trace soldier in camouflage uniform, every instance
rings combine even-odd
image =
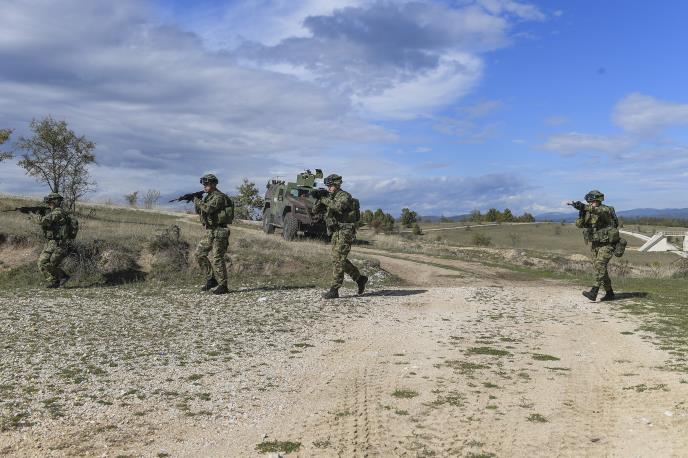
[[[576,226],[584,229],[584,236],[586,243],[590,242],[592,251],[592,261],[595,272],[595,283],[591,290],[581,293],[592,301],[596,300],[600,288],[604,288],[605,294],[600,300],[604,301],[613,300],[615,297],[608,271],[608,265],[614,253],[614,248],[620,239],[618,227],[619,222],[613,207],[601,204],[605,195],[597,190],[591,190],[585,197],[587,204],[579,208],[579,217],[576,221]]]
[[[40,226],[47,241],[38,259],[38,267],[40,271],[44,276],[47,282],[46,288],[57,288],[64,285],[71,277],[60,268],[60,264],[69,253],[70,249],[70,242],[67,228],[69,224],[68,218],[70,218],[62,208],[63,197],[59,194],[55,193],[51,193],[43,199],[49,208],[46,213],[39,215],[37,221]]]
[[[195,254],[199,266],[205,274],[206,284],[200,290],[205,291],[212,290],[212,294],[228,294],[228,283],[225,257],[228,247],[228,240],[230,233],[228,226],[233,218],[233,208],[228,196],[217,189],[218,180],[215,175],[207,174],[199,180],[204,187],[205,196],[201,198],[197,197],[194,198],[195,209],[206,231],[204,236],[197,246]],[[212,251],[212,258],[208,257]]]
[[[331,236],[333,269],[333,279],[329,290],[322,295],[324,299],[333,299],[339,297],[338,290],[342,286],[345,273],[349,275],[358,285],[358,295],[363,294],[368,277],[360,274],[359,270],[347,259],[349,253],[356,234],[356,222],[353,213],[353,206],[352,195],[341,189],[342,177],[333,173],[324,179],[329,195],[318,199],[314,207],[314,212],[325,212],[325,216],[328,232]]]

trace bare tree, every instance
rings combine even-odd
[[[1,145],[6,142],[9,138],[13,130],[9,129],[0,129],[0,145]],[[11,153],[7,152],[4,152],[0,151],[0,162],[7,159],[11,159],[13,157]]]
[[[160,197],[160,191],[152,189],[149,189],[143,198],[144,208],[148,209],[152,209],[157,203]]]
[[[78,136],[70,129],[65,121],[56,121],[48,116],[40,121],[34,119],[29,126],[34,135],[29,138],[20,137],[17,143],[17,149],[24,151],[22,158],[18,163],[30,175],[35,177],[40,182],[47,184],[52,192],[63,193],[68,207],[74,210],[77,200],[93,189],[94,184],[88,172],[88,166],[96,161],[93,152],[96,144],[82,136]]]
[[[125,201],[132,207],[136,207],[138,202],[138,191],[132,192],[134,193],[124,195]]]

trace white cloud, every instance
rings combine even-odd
[[[368,116],[385,118],[406,119],[423,116],[436,109],[451,104],[471,90],[482,77],[482,62],[481,53],[508,45],[510,27],[515,20],[540,20],[545,17],[533,5],[507,0],[490,0],[449,5],[438,1],[359,2],[357,6],[335,9],[326,14],[314,14],[305,18],[302,25],[309,34],[295,33],[273,45],[266,45],[264,39],[257,37],[238,48],[237,53],[243,60],[264,68],[277,69],[282,68],[294,76],[317,82],[332,91],[348,97]]]
[[[660,100],[650,96],[638,93],[632,93],[620,100],[614,109],[613,119],[616,124],[628,132],[644,135],[654,135],[658,134],[667,127],[678,125],[688,125],[688,104],[682,104]]]
[[[477,83],[481,76],[483,65],[481,60],[468,54],[442,57],[438,66],[413,80],[400,82],[393,85],[379,94],[366,96],[353,95],[352,99],[355,106],[359,107],[361,111],[369,116],[400,119],[411,119],[423,114],[429,114],[438,106],[446,105],[468,93]]]
[[[601,152],[610,154],[614,154],[623,152],[634,146],[634,142],[628,138],[618,137],[599,136],[573,132],[569,133],[551,136],[542,147],[543,149],[566,155],[572,155],[577,153],[596,152]]]
[[[528,20],[542,21],[546,19],[546,16],[534,5],[511,0],[479,0],[478,4],[480,4],[489,11],[494,14],[502,14],[506,13],[514,15],[521,19]]]

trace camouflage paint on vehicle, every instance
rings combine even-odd
[[[316,201],[310,194],[311,190],[316,189],[316,180],[323,178],[323,172],[317,168],[314,173],[308,170],[298,174],[295,182],[288,182],[273,179],[267,183],[263,211],[263,228],[266,233],[273,233],[276,228],[282,228],[283,239],[292,240],[301,232],[308,236],[321,237],[327,237],[327,230],[323,217],[313,212],[313,207]]]

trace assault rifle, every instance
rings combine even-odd
[[[203,195],[205,191],[197,191],[199,192],[190,193],[182,195],[175,199],[170,200],[169,202],[179,202],[184,201],[188,203],[195,199],[196,198],[202,198]]]
[[[569,205],[579,211],[585,211],[585,205],[583,202],[579,201],[571,201],[573,202],[568,202],[567,205]]]
[[[569,205],[579,211],[579,217],[582,218],[584,217],[586,210],[586,206],[583,202],[579,201],[571,201],[573,202],[568,202],[567,205]]]
[[[316,199],[320,199],[329,195],[329,193],[326,189],[320,188],[316,188],[318,189],[313,189],[309,191],[309,195],[314,198]]]
[[[49,212],[50,208],[46,206],[27,206],[23,207],[16,207],[13,209],[2,210],[5,212],[18,211],[25,214],[39,214],[43,216]]]

